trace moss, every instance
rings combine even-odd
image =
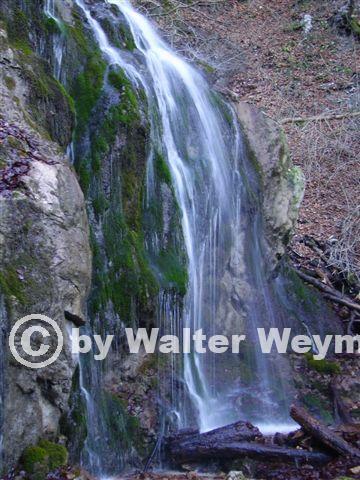
[[[43,22],[44,29],[48,35],[59,35],[63,32],[62,31],[57,21],[54,19],[50,17],[45,17],[44,21]]]
[[[48,466],[50,471],[54,470],[61,466],[66,465],[68,458],[68,454],[67,450],[65,446],[54,443],[47,440],[40,440],[37,446],[45,451],[48,458]]]
[[[123,39],[124,45],[127,50],[132,51],[136,49],[136,45],[133,37],[130,30],[124,25],[120,25],[119,30],[121,38]]]
[[[331,404],[326,402],[320,397],[316,395],[312,394],[307,394],[303,399],[304,404],[307,406],[312,413],[320,417],[325,423],[330,424],[333,422],[333,416],[331,412]]]
[[[8,20],[7,25],[8,37],[11,44],[17,48],[26,49],[26,50],[30,49],[30,45],[28,40],[29,36],[29,22],[28,18],[24,12],[19,8],[14,8],[13,10],[12,17]]]
[[[160,153],[156,153],[154,162],[155,170],[158,179],[162,182],[164,182],[170,186],[172,185],[172,180],[170,170],[164,158]]]
[[[360,37],[360,20],[356,16],[352,16],[350,19],[349,23],[351,31],[357,36]]]
[[[49,472],[54,470],[57,468],[66,464],[68,457],[68,453],[65,447],[46,440],[42,440],[35,446],[30,446],[25,449],[21,457],[21,464],[27,473],[31,474],[31,478],[34,480],[44,480]]]
[[[130,82],[121,68],[116,70],[111,70],[108,75],[108,81],[111,86],[120,92],[121,96],[121,100],[119,105],[113,113],[117,113],[117,120],[123,123],[128,124],[135,121],[139,119],[139,107],[136,93],[133,88]]]
[[[120,92],[120,102],[110,107],[99,127],[96,135],[91,138],[89,155],[83,157],[77,166],[81,186],[91,202],[97,216],[102,215],[102,227],[105,244],[100,248],[93,234],[92,243],[94,268],[93,289],[90,301],[90,309],[94,314],[105,309],[110,301],[123,322],[129,323],[133,321],[135,312],[146,311],[150,308],[151,300],[158,293],[158,284],[151,271],[145,252],[142,230],[142,194],[144,185],[145,169],[144,139],[139,125],[140,119],[136,95],[122,71],[109,72],[109,83]],[[120,130],[132,136],[132,140],[127,142],[120,155],[121,163],[113,165],[113,172],[111,180],[115,182],[111,188],[109,199],[103,192],[102,179],[103,160],[110,152]]]
[[[284,273],[287,278],[288,282],[287,289],[289,293],[293,296],[295,301],[301,304],[303,308],[306,313],[312,313],[320,308],[319,298],[314,290],[310,287],[308,287],[298,275],[295,270],[288,268]]]
[[[102,409],[106,414],[105,419],[109,425],[109,437],[108,441],[119,449],[119,443],[123,450],[135,449],[141,456],[145,458],[150,454],[152,446],[146,444],[146,440],[143,434],[140,423],[138,418],[132,415],[127,412],[127,405],[124,400],[109,392],[104,391],[103,394],[103,404]]]
[[[16,82],[15,81],[12,77],[8,76],[5,76],[5,83],[8,89],[10,90],[14,90],[16,86]]]
[[[115,88],[120,91],[123,91],[124,87],[130,85],[130,83],[122,69],[118,69],[116,70],[111,70],[108,75],[108,80],[110,84],[111,85]]]
[[[186,266],[182,263],[178,253],[171,249],[166,250],[161,251],[157,260],[158,265],[161,271],[162,276],[166,286],[175,289],[181,296],[185,295],[187,289],[188,279],[188,275],[187,271]]]
[[[102,159],[103,156],[106,155],[109,150],[109,145],[105,137],[101,134],[97,136],[92,140],[91,150],[92,154],[92,169],[95,174],[99,173],[101,169]]]
[[[75,25],[66,25],[64,33],[66,37],[71,37],[74,41],[76,45],[78,50],[86,57],[90,56],[91,54],[89,43],[84,32],[82,22],[80,18],[75,14],[73,14],[75,21]]]
[[[99,216],[105,213],[105,212],[109,207],[109,203],[106,198],[105,195],[101,194],[93,200],[92,204],[96,215]]]
[[[20,280],[16,271],[13,267],[9,267],[0,273],[0,287],[3,292],[6,296],[12,296],[16,297],[18,301],[22,304],[26,304],[26,297],[24,291],[24,286]]]
[[[105,215],[103,226],[106,256],[111,260],[111,265],[105,276],[101,271],[97,272],[97,282],[99,286],[93,307],[104,308],[109,300],[112,301],[115,309],[126,324],[130,324],[133,320],[134,306],[137,311],[147,311],[150,307],[148,302],[158,294],[158,284],[151,270],[145,253],[143,237],[141,233],[130,230],[121,212],[110,211]]]
[[[38,470],[39,466],[42,467],[43,473],[46,474],[48,470],[47,471],[48,463],[48,455],[45,449],[38,446],[30,446],[25,449],[22,455],[21,459],[21,463],[26,472],[32,474]]]
[[[326,360],[327,359],[317,360],[315,359],[312,354],[307,354],[306,356],[308,367],[320,373],[325,374],[335,375],[336,374],[340,374],[341,372],[340,366],[335,362]]]
[[[77,118],[77,135],[79,136],[85,129],[90,117],[92,111],[96,103],[100,97],[103,85],[103,80],[106,66],[105,62],[101,59],[100,55],[95,53],[94,55],[89,58],[83,72],[77,77],[71,90],[71,95],[74,99]]]
[[[288,182],[289,182],[294,193],[292,200],[292,208],[297,210],[302,199],[305,187],[305,178],[303,173],[300,167],[296,166],[288,169],[287,176]]]
[[[88,192],[90,187],[91,179],[91,174],[90,165],[88,160],[85,156],[77,165],[77,171],[80,185],[85,195],[87,195]]]

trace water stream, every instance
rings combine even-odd
[[[108,0],[120,9],[130,27],[137,49],[137,55],[130,57],[111,44],[100,24],[81,0],[75,0],[79,7],[83,10],[101,49],[109,64],[121,67],[135,85],[143,87],[147,94],[152,130],[153,149],[162,153],[170,169],[177,200],[182,214],[182,226],[188,260],[189,283],[181,322],[177,321],[177,328],[189,327],[194,331],[202,328],[205,335],[248,332],[254,339],[257,326],[278,325],[273,288],[266,282],[266,264],[262,252],[261,239],[263,235],[260,216],[243,217],[250,201],[244,177],[248,174],[241,133],[232,110],[214,94],[201,74],[173,51],[164,43],[148,20],[134,9],[126,0]],[[234,377],[233,371],[238,371],[239,359],[234,359],[209,353],[184,355],[183,376],[187,391],[182,404],[175,406],[179,428],[192,424],[195,418],[201,430],[205,431],[235,421],[241,416],[263,425],[279,430],[287,429],[287,412],[289,385],[283,386],[279,381],[281,368],[287,368],[280,359],[272,363],[263,356],[255,344],[244,361],[254,379],[251,385],[246,385],[242,378]],[[224,283],[234,289],[245,288],[239,295],[244,307],[228,327],[223,317],[228,300]],[[240,405],[235,405],[240,394],[248,400]],[[256,292],[247,298],[246,288]],[[139,69],[139,52],[144,68]],[[153,194],[148,184],[148,195]]]
[[[58,80],[60,80],[61,76],[63,58],[64,44],[64,37],[62,31],[62,25],[56,13],[55,0],[46,0],[44,6],[44,12],[46,16],[54,21],[57,25],[59,29],[60,33],[53,35],[54,64],[54,77]]]

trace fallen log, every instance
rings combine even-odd
[[[307,432],[315,439],[319,441],[323,445],[335,452],[341,455],[354,457],[360,459],[360,451],[351,445],[338,435],[308,413],[304,408],[293,405],[291,408],[290,413],[291,417]]]
[[[224,459],[240,459],[246,457],[252,458],[262,462],[275,461],[290,463],[297,462],[297,463],[322,464],[329,462],[332,458],[325,453],[315,452],[300,449],[279,447],[280,446],[260,444],[255,442],[231,442],[233,443],[203,444],[173,444],[170,450],[170,455],[175,463],[179,463],[203,460]]]
[[[324,114],[316,116],[306,117],[295,117],[283,118],[280,122],[281,124],[292,123],[300,123],[314,121],[340,120],[345,118],[349,118],[356,117],[360,116],[360,112],[358,111],[354,111],[356,112],[346,112],[339,114]]]
[[[228,441],[231,442],[250,441],[263,437],[259,429],[248,422],[239,421],[207,432],[201,433],[197,430],[184,430],[179,432],[168,439],[168,443],[173,444],[211,444],[219,442],[219,443]]]
[[[308,283],[323,291],[326,295],[325,296],[332,300],[336,302],[344,305],[350,308],[360,312],[360,304],[354,303],[350,298],[340,294],[337,290],[333,288],[328,286],[319,280],[315,278],[308,275],[300,270],[296,270],[298,276]]]
[[[180,430],[175,433],[171,433],[167,438],[167,442],[180,442],[185,440],[185,439],[193,437],[193,436],[200,435],[200,430],[196,428],[186,428]]]

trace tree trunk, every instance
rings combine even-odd
[[[257,443],[243,442],[221,443],[212,443],[208,444],[204,442],[193,443],[189,442],[184,444],[173,444],[170,448],[170,454],[174,462],[178,464],[184,462],[218,459],[231,459],[233,460],[248,457],[253,458],[262,462],[273,461],[277,461],[290,463],[294,462],[316,464],[326,463],[332,459],[326,454],[291,448],[287,448],[271,445],[265,445]]]
[[[292,418],[303,427],[303,429],[311,435],[315,439],[333,451],[341,455],[354,457],[360,459],[360,450],[355,448],[338,435],[309,414],[304,408],[293,405],[290,413]]]

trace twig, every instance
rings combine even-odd
[[[226,0],[203,1],[201,1],[201,0],[196,2],[188,4],[180,4],[169,10],[165,12],[157,14],[158,13],[151,14],[148,16],[161,17],[162,17],[170,15],[175,12],[176,12],[180,9],[188,8],[193,9],[193,7],[197,6],[197,5],[201,6],[205,6],[214,5],[221,3],[224,3]]]
[[[340,120],[341,119],[360,116],[360,111],[356,111],[358,112],[350,112],[339,114],[325,115],[321,115],[309,117],[299,117],[285,118],[281,120],[280,121],[281,124],[292,123],[300,123],[314,121]]]
[[[341,304],[345,305],[350,308],[356,310],[360,312],[360,305],[355,303],[349,298],[345,296],[339,296],[339,293],[334,289],[324,284],[320,281],[306,274],[300,270],[296,270],[297,274],[305,281],[316,287],[324,292],[326,297]]]
[[[326,298],[332,301],[343,305],[348,307],[348,308],[356,310],[360,312],[360,305],[358,305],[354,303],[336,295],[333,295],[325,293],[324,296]]]

